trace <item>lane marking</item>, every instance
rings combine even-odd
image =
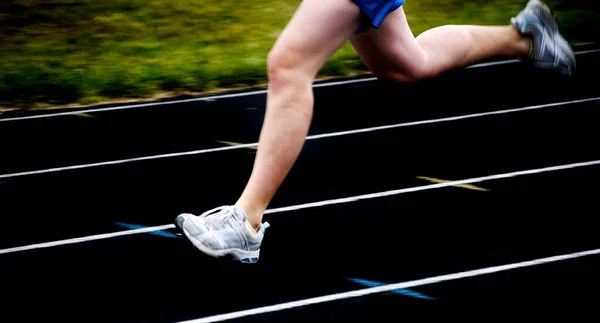
[[[391,293],[406,296],[422,299],[433,300],[436,299],[410,289],[396,289],[390,291]],[[377,282],[356,278],[347,278],[349,280],[366,287],[374,287],[388,285],[384,283]]]
[[[0,122],[16,121],[23,120],[45,118],[76,114],[77,113],[92,113],[148,107],[165,105],[180,104],[193,102],[210,101],[214,101],[214,100],[266,94],[267,90],[257,90],[248,92],[229,94],[217,95],[198,98],[187,99],[163,102],[144,103],[131,105],[120,106],[101,108],[92,108],[83,110],[59,112],[60,113],[51,113],[39,115],[16,117],[0,119]],[[312,88],[318,88],[369,82],[376,81],[377,77],[371,77],[354,80],[334,81],[314,84]],[[466,67],[467,69],[474,68],[480,68],[499,65],[517,63],[519,60],[501,60],[501,61],[481,63]],[[575,55],[581,55],[600,52],[600,48],[594,50],[576,51]]]
[[[165,230],[160,230],[156,231],[146,232],[146,233],[153,235],[170,238],[181,238],[181,235],[169,232]],[[121,227],[134,230],[139,229],[148,228],[148,226],[144,226],[140,225],[126,223],[120,222],[115,222],[114,224]]]
[[[60,246],[79,243],[94,241],[129,235],[132,235],[176,228],[172,223],[167,225],[164,225],[137,229],[114,232],[110,233],[93,235],[89,236],[50,242],[35,244],[25,246],[9,248],[0,250],[0,254],[5,254],[29,250],[47,248]]]
[[[529,106],[519,108],[486,112],[434,119],[401,123],[344,131],[307,136],[306,140],[312,140],[379,131],[392,129],[396,128],[407,127],[446,122],[496,115],[543,109],[546,108],[590,102],[600,100],[600,96],[591,98],[582,99]],[[252,148],[258,146],[258,142],[257,143],[243,144],[235,146],[220,147],[198,150],[146,156],[94,163],[76,165],[29,171],[5,174],[0,175],[0,179],[26,176],[90,168],[144,161],[195,155],[218,152],[240,149]]]
[[[469,184],[492,180],[511,178],[525,175],[538,174],[548,172],[598,165],[600,165],[600,159],[594,161],[582,162],[527,170],[486,176],[456,181],[400,189],[381,192],[315,202],[265,210],[265,215],[285,212],[330,205],[347,203],[408,193],[416,192],[447,187],[465,184]],[[0,254],[5,254],[35,249],[46,248],[111,238],[155,231],[171,229],[175,228],[174,224],[166,224],[166,225],[123,231],[89,236],[43,243],[29,245],[4,249],[0,249]]]
[[[230,146],[241,146],[245,145],[245,148],[256,150],[257,150],[258,146],[258,144],[257,144],[253,146],[249,146],[246,144],[234,142],[217,140],[216,142],[224,144]]]
[[[464,184],[462,185],[456,185],[455,187],[463,188],[471,190],[480,191],[490,191],[487,189],[483,188],[473,185],[468,184]],[[436,183],[443,183],[452,182],[449,180],[444,180],[435,178],[419,176],[417,178],[431,182]]]
[[[596,255],[600,254],[600,249],[591,250],[554,256],[515,263],[488,267],[455,273],[414,280],[387,285],[362,289],[306,299],[234,312],[179,322],[180,323],[202,323],[217,322],[255,315],[275,312],[293,308],[359,297],[394,290],[434,284],[449,281],[485,275],[522,268],[536,266],[556,262]]]
[[[414,187],[375,193],[342,198],[304,204],[267,210],[265,214],[277,213],[330,205],[353,202],[369,199],[385,197],[395,195],[415,192],[466,184],[516,177],[526,175],[536,174],[561,170],[598,165],[600,164],[600,160],[570,164],[513,172],[486,176],[456,181]]]
[[[512,59],[510,60],[505,60],[490,62],[476,64],[466,67],[466,69],[477,68],[494,66],[501,65],[519,63],[519,59]],[[576,55],[581,55],[600,52],[600,49],[596,49],[594,50],[587,50],[575,52]]]

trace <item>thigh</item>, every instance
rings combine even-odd
[[[288,24],[279,36],[271,52],[271,56],[277,56],[279,61],[282,60],[311,73],[316,73],[331,55],[344,44],[358,27],[360,22],[360,9],[350,0],[303,0]]]
[[[357,33],[351,36],[350,40],[353,46],[364,63],[374,74],[385,77],[389,75],[398,74],[410,75],[414,71],[419,69],[425,59],[425,53],[416,40],[409,26],[402,6],[388,14],[378,28],[371,28],[363,32]]]

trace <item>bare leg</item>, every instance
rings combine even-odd
[[[230,255],[244,263],[255,263],[259,259],[260,248],[268,223],[261,224],[264,212],[297,158],[305,140],[312,117],[313,105],[312,83],[316,74],[328,58],[349,38],[367,66],[379,77],[387,77],[402,81],[411,81],[434,76],[446,70],[464,66],[492,56],[525,56],[530,49],[530,41],[511,27],[446,26],[433,29],[416,38],[411,34],[402,7],[389,15],[379,30],[372,30],[359,35],[353,35],[361,19],[360,9],[350,0],[304,0],[269,54],[268,65],[269,84],[266,115],[259,140],[259,149],[249,181],[234,207],[226,205],[204,213],[199,217],[185,213],[177,216],[176,225],[195,246],[206,254],[218,257]],[[563,63],[570,58],[568,49],[563,49],[562,67],[558,65],[554,57],[557,44],[565,48],[565,41],[556,35],[556,24],[551,21],[540,32],[537,22],[547,20],[549,13],[542,8],[538,0],[530,0],[530,6],[513,21],[521,31],[535,34],[533,45],[537,65],[561,69],[568,74],[572,68],[569,62]],[[547,38],[556,41],[546,47]]]
[[[409,28],[403,8],[401,7],[389,15],[378,30],[373,29],[359,35],[353,35],[350,40],[360,56],[373,73],[379,77],[392,79],[403,82],[408,82],[436,76],[443,72],[457,68],[462,68],[487,58],[504,56],[513,57],[526,56],[530,50],[531,42],[529,38],[521,36],[513,26],[492,26],[450,25],[433,28],[415,38]]]
[[[349,0],[304,0],[269,54],[268,65],[269,86],[268,88],[266,114],[259,141],[259,145],[252,173],[248,182],[236,205],[244,210],[250,223],[255,229],[260,227],[264,212],[298,156],[308,131],[312,116],[313,108],[312,82],[317,73],[329,57],[345,43],[359,25],[360,10]]]

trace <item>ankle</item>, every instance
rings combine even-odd
[[[533,49],[533,40],[530,36],[521,34],[517,29],[511,26],[511,28],[516,40],[514,48],[517,57],[526,57],[530,56]]]
[[[520,39],[520,44],[518,45],[519,49],[520,56],[527,57],[531,56],[533,49],[533,39],[529,37],[522,37],[522,39]]]
[[[246,220],[251,227],[255,230],[259,230],[262,224],[262,217],[265,209],[258,208],[252,205],[247,205],[239,201],[234,205],[243,210],[246,216]]]
[[[261,228],[262,227],[262,223],[258,222],[258,223],[249,222],[251,221],[247,220],[246,223],[248,227],[252,230],[254,234],[257,234]]]

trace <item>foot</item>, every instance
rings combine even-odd
[[[174,222],[176,226],[194,246],[204,253],[210,256],[217,257],[230,256],[243,263],[256,263],[259,258],[260,248],[264,235],[265,230],[270,226],[267,222],[263,223],[258,230],[254,230],[247,220],[245,212],[240,208],[233,206],[221,206],[197,216],[187,213],[179,214]]]
[[[569,44],[560,33],[558,29],[558,25],[555,17],[549,8],[541,0],[530,0],[524,10],[510,20],[513,27],[517,29],[519,33],[532,39],[532,47],[528,56],[522,59],[539,68],[557,71],[560,75],[571,77],[575,70],[576,64],[575,54]]]

